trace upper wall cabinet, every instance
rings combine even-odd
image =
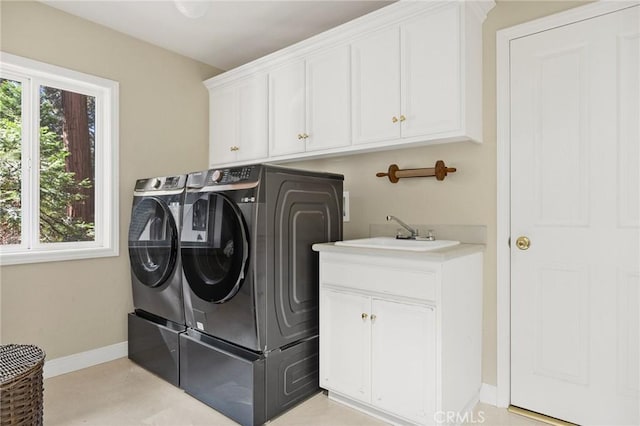
[[[448,138],[479,139],[479,131],[468,126],[463,115],[465,104],[462,96],[467,86],[462,65],[465,58],[461,38],[464,34],[461,29],[463,6],[455,3],[445,5],[398,24],[363,37],[352,44],[353,76],[352,82],[354,103],[353,114],[354,125],[353,144],[364,144],[383,141],[404,142],[408,138],[415,140],[435,140]],[[468,84],[480,84],[480,81],[469,81]],[[474,114],[481,114],[479,106]]]
[[[267,134],[267,81],[265,75],[256,74],[252,76],[244,77],[229,83],[214,86],[210,88],[210,135],[209,164],[248,162],[266,158],[268,153]]]
[[[307,59],[288,63],[269,72],[269,152],[272,157],[322,150],[349,145],[351,141],[350,112],[350,78],[349,71],[350,59],[348,46],[341,46],[309,56]]]
[[[372,13],[206,81],[211,98],[210,166],[219,166],[264,161],[282,161],[410,146],[471,140],[482,142],[482,25],[487,13],[495,5],[493,1],[455,1],[433,2],[400,1]],[[257,105],[250,107],[242,102],[234,91],[243,79],[261,81],[269,88],[251,92]]]

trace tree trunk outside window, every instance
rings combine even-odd
[[[94,222],[94,176],[92,164],[92,158],[87,109],[87,96],[69,91],[62,91],[62,107],[64,116],[63,133],[64,144],[70,154],[66,159],[66,167],[67,171],[74,173],[76,182],[81,182],[86,179],[90,185],[86,188],[81,189],[82,199],[74,202],[68,207],[68,215],[88,223]]]

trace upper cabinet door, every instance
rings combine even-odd
[[[209,162],[211,166],[241,161],[266,158],[268,154],[267,131],[267,86],[266,75],[258,75],[242,78],[227,84],[215,87],[210,89],[210,155]]]
[[[236,147],[240,149],[237,152],[239,160],[252,160],[266,158],[268,155],[268,143],[267,76],[263,74],[245,79],[238,85],[236,93],[236,101],[238,106],[237,125],[237,140]]]
[[[360,144],[397,139],[400,135],[400,29],[395,26],[380,31],[356,41],[352,45],[352,82],[353,104],[353,144]]]
[[[271,156],[276,156],[304,152],[305,148],[305,76],[305,68],[304,61],[296,60],[273,70],[269,74],[269,147]]]
[[[401,24],[401,97],[402,138],[430,135],[458,130],[461,126],[461,73],[460,10],[457,4],[450,4],[438,10],[420,16]]]
[[[309,57],[306,62],[307,107],[306,112],[306,151],[312,151],[351,145],[351,104],[350,81],[350,47],[346,45],[331,49]]]
[[[234,86],[227,85],[210,89],[210,140],[209,165],[232,162],[236,160],[236,154],[235,145],[237,134],[237,105],[235,99],[236,91]]]

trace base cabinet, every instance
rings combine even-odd
[[[322,292],[324,310],[322,317],[326,318],[321,327],[322,343],[327,352],[326,362],[321,362],[321,385],[365,403],[369,403],[421,424],[433,417],[435,406],[435,316],[433,307],[391,301],[340,291],[326,290]]]
[[[320,248],[320,386],[328,390],[330,397],[394,423],[427,425],[437,423],[439,412],[467,413],[471,410],[479,398],[481,353],[482,253],[476,253],[440,262],[408,260],[400,254],[396,259],[386,251],[378,256],[344,252],[324,252]]]

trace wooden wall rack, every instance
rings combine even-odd
[[[387,172],[380,172],[376,173],[376,177],[388,177],[390,182],[397,183],[401,178],[420,177],[430,177],[435,176],[437,180],[442,181],[446,177],[448,173],[452,173],[456,172],[457,168],[446,167],[444,161],[438,160],[435,165],[435,167],[429,168],[407,169],[401,169],[395,164],[390,165]]]

